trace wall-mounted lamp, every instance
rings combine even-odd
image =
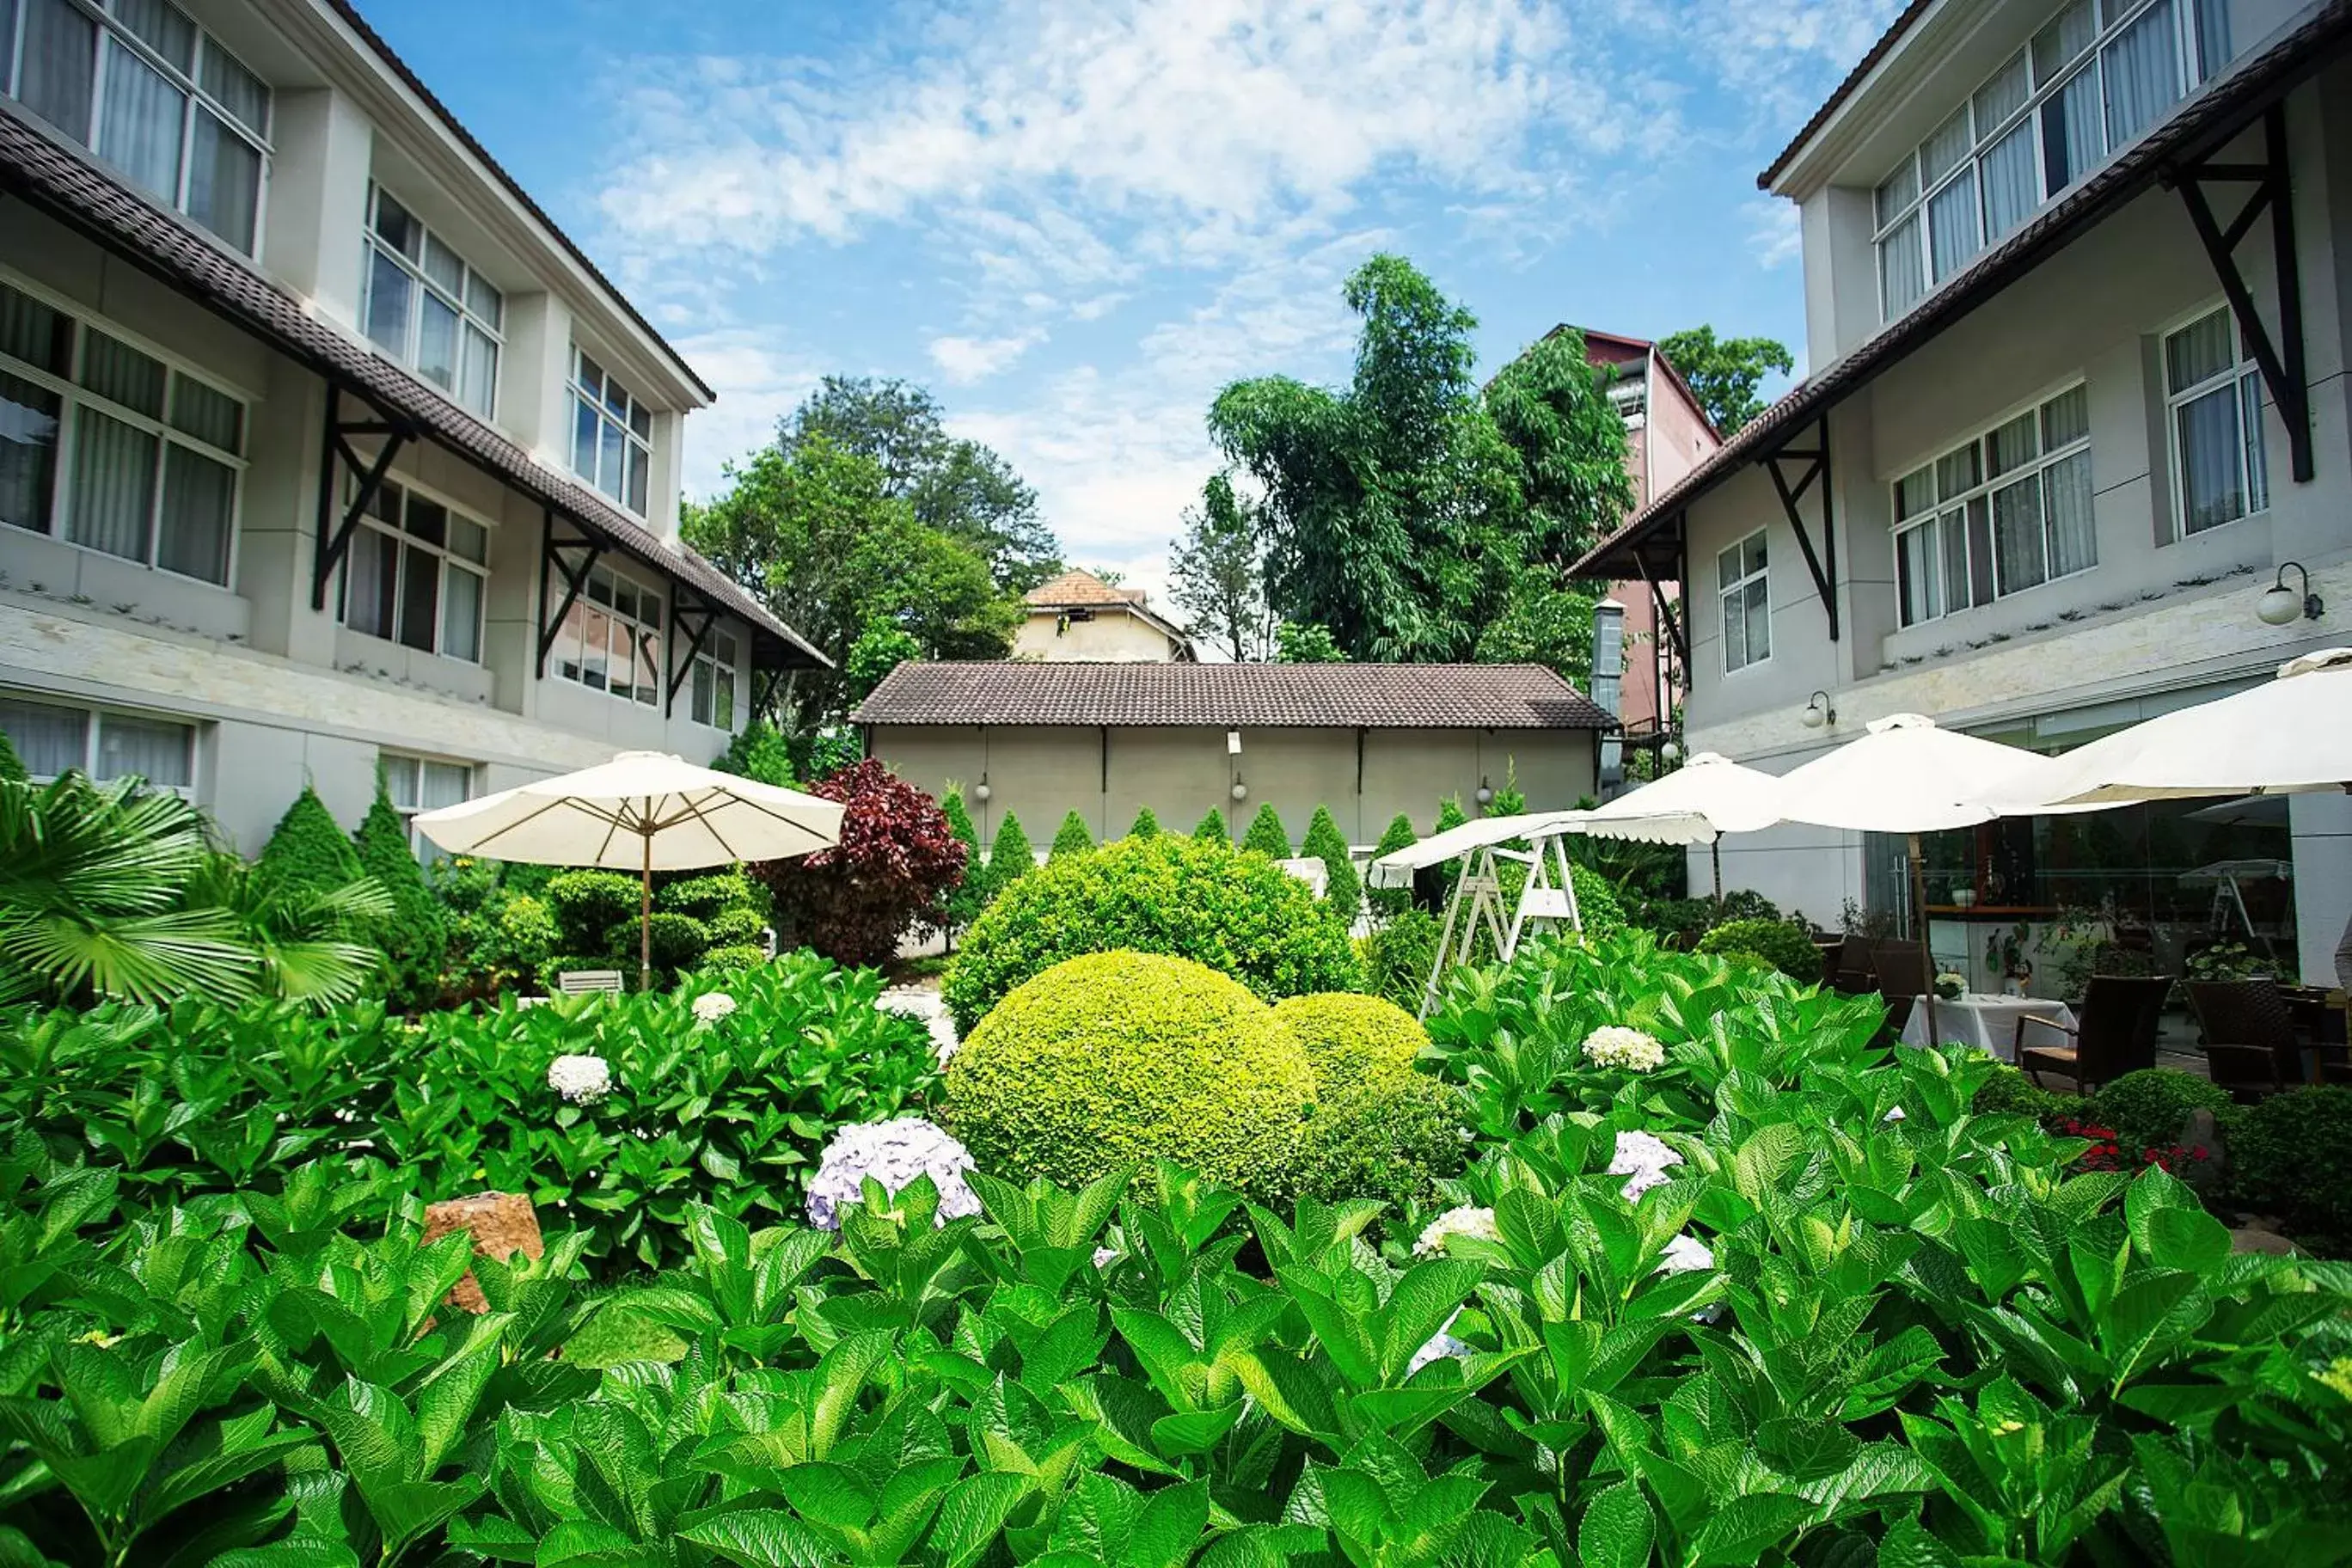
[[[2308,572],[2300,563],[2290,561],[2278,567],[2273,586],[2263,593],[2258,604],[2257,615],[2262,622],[2273,626],[2286,626],[2300,619],[2318,619],[2326,609],[2320,596],[2311,591]],[[2298,573],[2302,592],[2288,588],[2284,580],[2284,573],[2291,568]]]
[[[1231,786],[1230,793],[1232,800],[1238,803],[1246,799],[1248,792],[1247,786],[1237,774]]]
[[[1658,753],[1661,763],[1665,766],[1671,768],[1681,759],[1681,748],[1675,741],[1669,739],[1663,742],[1659,747]]]
[[[984,772],[982,777],[972,788],[971,795],[974,801],[984,804],[991,798],[992,793]]]
[[[1475,803],[1482,808],[1491,804],[1494,798],[1494,792],[1487,779],[1483,775],[1480,784],[1475,793]]]
[[[1801,721],[1808,729],[1815,729],[1835,725],[1838,715],[1826,690],[1816,689],[1801,715]]]

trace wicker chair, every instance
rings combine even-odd
[[[2184,983],[2189,1005],[2201,1027],[2210,1079],[2244,1100],[2281,1092],[2301,1080],[2300,1047],[2285,1001],[2273,982],[2265,979]]]
[[[2173,982],[2169,976],[2137,977],[2094,975],[2089,981],[2074,1029],[2069,1029],[2043,1016],[2021,1014],[2017,1020],[2012,1058],[2039,1084],[2042,1070],[2063,1071],[2073,1079],[2078,1096],[2129,1072],[2153,1068],[2162,1005]],[[2067,1044],[2030,1047],[2025,1044],[2028,1026],[2065,1037]]]
[[[1908,1019],[1917,998],[1925,993],[1932,978],[1916,946],[1909,942],[1891,941],[1877,944],[1873,958],[1877,990],[1885,1003],[1889,1030],[1899,1035]]]
[[[1832,987],[1842,993],[1852,994],[1868,994],[1875,988],[1874,955],[1871,941],[1849,932],[1839,942],[1834,953],[1824,953],[1824,973]]]

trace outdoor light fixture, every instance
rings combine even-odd
[[[984,772],[982,777],[973,787],[971,792],[972,797],[976,802],[984,804],[990,799],[992,793]]]
[[[1237,803],[1245,800],[1247,794],[1247,786],[1237,774],[1231,786],[1231,798]]]
[[[1494,797],[1494,793],[1487,779],[1482,775],[1481,783],[1475,795],[1476,804],[1483,807],[1490,805]]]
[[[1816,689],[1800,718],[1808,729],[1818,729],[1836,723],[1837,716],[1832,701],[1825,690]]]
[[[2324,612],[2324,602],[2317,594],[2311,592],[2307,569],[2299,563],[2291,561],[2278,567],[2273,586],[2263,593],[2259,602],[2257,613],[2261,621],[2273,626],[2286,626],[2299,619],[2318,619]],[[2284,574],[2289,568],[2298,573],[2301,584],[2301,592],[2288,588],[2284,580]]]
[[[1242,734],[1238,730],[1229,731],[1226,737],[1229,755],[1238,756],[1242,750]]]
[[[1673,739],[1667,739],[1661,743],[1658,752],[1661,762],[1668,767],[1672,767],[1680,760],[1681,748]]]

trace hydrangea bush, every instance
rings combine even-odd
[[[840,1207],[859,1202],[868,1178],[894,1197],[922,1176],[930,1179],[939,1195],[934,1225],[981,1213],[981,1203],[964,1178],[974,1163],[966,1147],[928,1120],[911,1116],[842,1129],[824,1148],[818,1170],[806,1185],[806,1208],[810,1224],[825,1230],[838,1229]]]

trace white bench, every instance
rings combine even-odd
[[[564,995],[576,995],[598,993],[618,994],[625,991],[624,973],[616,969],[562,971],[557,977],[557,992]]]

